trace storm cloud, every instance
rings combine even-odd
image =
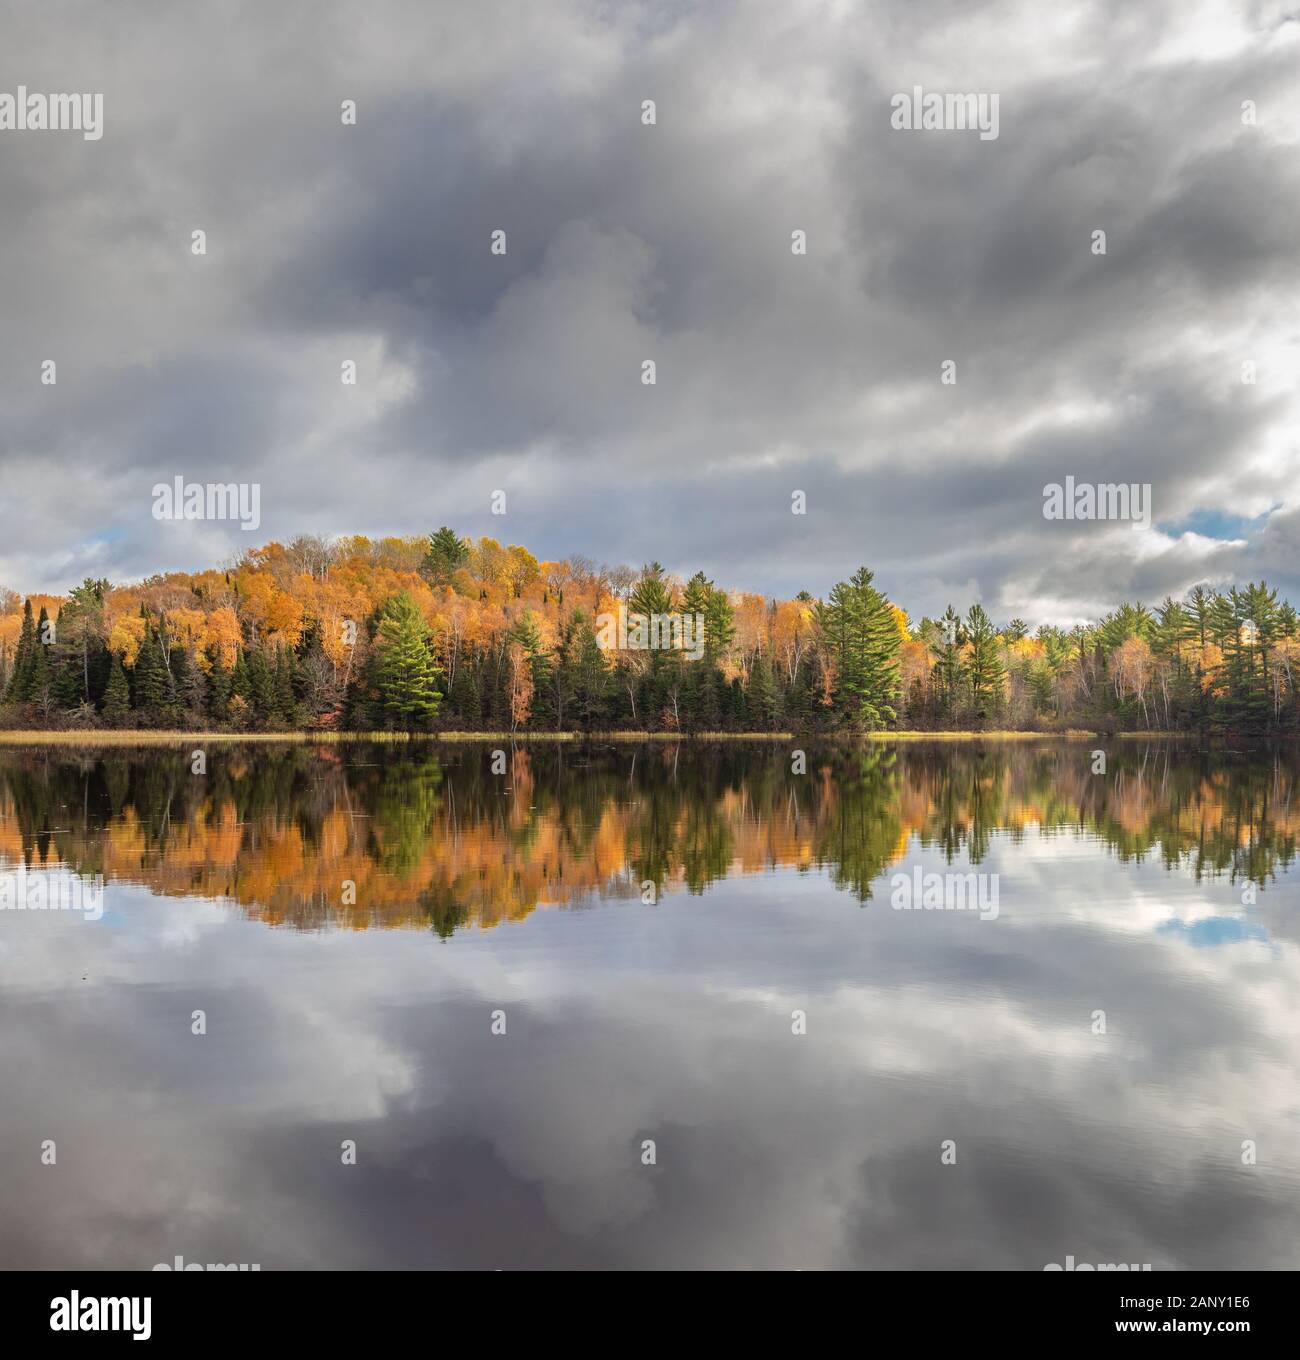
[[[996,617],[1065,622],[1096,616],[1115,602],[1263,575],[1300,600],[1300,323],[1299,21],[1281,4],[646,3],[306,4],[0,6],[5,89],[102,92],[104,135],[0,130],[0,582],[23,592],[209,566],[253,545],[236,523],[158,523],[150,513],[155,482],[259,482],[263,540],[305,533],[417,534],[442,525],[527,545],[540,556],[662,563],[743,589],[821,594],[863,562],[913,615],[980,600]],[[1042,488],[1065,478],[1151,484],[1154,526],[1047,521]],[[890,127],[891,96],[914,89],[998,94],[1000,135]]]

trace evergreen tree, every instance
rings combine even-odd
[[[223,725],[229,721],[233,678],[232,671],[223,664],[220,655],[213,655],[208,680],[208,692],[207,696],[208,712],[214,722]]]
[[[50,656],[53,644],[44,640],[52,635],[46,608],[42,607],[37,624],[35,643],[31,664],[27,699],[39,709],[43,718],[48,721],[54,708],[53,677]]]
[[[274,672],[261,647],[252,647],[246,654],[245,660],[248,679],[248,698],[253,715],[258,723],[263,725],[276,719],[277,701]]]
[[[697,618],[703,618],[705,657],[711,659],[725,654],[735,636],[734,613],[725,592],[717,590],[712,581],[708,580],[702,571],[697,573],[688,581],[682,596],[681,611],[692,618],[692,626]]]
[[[299,726],[301,716],[295,689],[294,653],[287,647],[281,647],[277,654],[274,678],[274,694],[273,715],[275,719],[291,727]]]
[[[440,585],[450,583],[456,571],[467,563],[469,555],[469,546],[448,527],[442,526],[429,538],[429,546],[421,567],[421,572],[431,584]]]
[[[103,700],[102,715],[105,722],[108,726],[116,728],[126,726],[130,719],[130,691],[126,674],[120,657],[114,656],[111,662],[109,677]]]
[[[939,623],[939,635],[938,654],[934,669],[935,686],[941,709],[945,717],[951,720],[956,712],[957,702],[964,676],[964,669],[961,650],[968,639],[960,617],[949,604]]]
[[[474,730],[480,725],[482,717],[482,707],[474,665],[467,654],[460,658],[448,696],[449,703],[464,730]]]
[[[751,665],[746,697],[746,704],[751,724],[757,730],[771,731],[776,729],[779,708],[778,697],[770,664],[765,652],[760,652]]]
[[[859,730],[871,730],[895,719],[898,694],[898,669],[901,641],[893,611],[887,599],[872,584],[874,574],[862,566],[848,582],[838,583],[831,591],[827,602],[818,606],[816,618],[836,661],[835,696],[838,708],[850,725]]]
[[[584,730],[590,731],[599,726],[607,717],[613,682],[607,659],[599,644],[596,633],[588,619],[580,612],[575,615],[577,630],[574,647],[574,668],[573,687],[575,704],[580,715]]]
[[[36,639],[36,628],[29,599],[25,600],[20,635],[16,650],[14,667],[5,697],[7,702],[26,703],[32,699],[33,674],[36,658],[36,649],[39,645]]]
[[[206,711],[207,680],[197,658],[192,656],[182,647],[172,648],[170,671],[177,715],[188,726],[201,725]]]
[[[232,672],[231,685],[232,698],[240,701],[239,705],[232,705],[232,713],[236,707],[242,708],[245,720],[252,711],[253,706],[252,683],[245,651],[242,649],[238,652]]]
[[[968,612],[966,626],[970,647],[970,653],[967,670],[972,706],[978,716],[986,717],[1001,705],[1004,672],[999,658],[997,634],[981,605],[974,604]]]
[[[631,613],[642,614],[648,619],[652,615],[672,612],[672,598],[664,577],[664,568],[654,561],[645,567],[631,597],[629,608]]]
[[[440,698],[436,684],[439,671],[430,647],[430,631],[416,603],[406,591],[391,599],[385,609],[378,629],[376,678],[383,712],[393,724],[407,728],[426,727],[437,714]]]
[[[156,631],[147,626],[133,670],[132,681],[133,705],[143,722],[152,726],[164,725],[172,709],[172,697],[170,677],[164,664],[161,647]]]
[[[64,710],[92,704],[98,696],[98,686],[106,657],[106,648],[103,638],[104,623],[103,612],[104,598],[110,587],[108,581],[88,579],[71,591],[59,614],[56,641],[51,656],[55,700]]]

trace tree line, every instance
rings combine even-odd
[[[316,729],[525,732],[537,730],[719,732],[1097,728],[1291,733],[1300,728],[1296,680],[1300,635],[1296,610],[1263,582],[1219,590],[1203,585],[1158,605],[1124,604],[1095,623],[1031,630],[1019,619],[996,625],[980,604],[913,621],[860,569],[819,600],[804,591],[790,601],[725,590],[699,572],[684,581],[657,564],[609,567],[577,555],[554,563],[489,538],[467,539],[444,527],[426,538],[303,538],[250,551],[220,570],[160,575],[133,586],[88,579],[64,597],[0,595],[0,724],[13,728],[172,728],[262,731]],[[608,625],[621,612],[625,619],[683,617],[700,625],[691,638],[649,648]]]

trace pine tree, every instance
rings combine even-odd
[[[717,590],[712,581],[707,579],[702,571],[696,573],[688,582],[683,592],[681,603],[682,612],[691,617],[692,627],[697,617],[703,618],[705,658],[713,659],[724,654],[735,636],[734,613],[725,592]]]
[[[398,726],[412,729],[427,726],[437,714],[440,698],[436,684],[439,670],[430,648],[430,631],[418,607],[408,592],[401,592],[386,605],[378,630],[376,678],[383,710],[388,719]]]
[[[631,612],[644,615],[648,618],[653,615],[669,613],[672,609],[672,598],[664,578],[664,569],[659,563],[655,562],[646,566],[632,594],[629,607]]]
[[[848,582],[838,583],[831,591],[827,603],[817,606],[818,623],[836,661],[835,694],[837,705],[849,724],[858,730],[871,730],[895,719],[899,685],[898,670],[901,640],[893,611],[887,599],[872,585],[873,573],[862,566]]]
[[[53,686],[55,700],[61,708],[70,709],[92,704],[97,696],[96,682],[102,672],[106,649],[102,634],[104,626],[103,612],[104,598],[110,588],[108,581],[88,578],[71,591],[59,614],[57,636],[50,658],[54,677]]]
[[[955,713],[964,673],[961,650],[967,639],[960,617],[949,604],[939,623],[940,635],[937,658],[934,667],[935,686],[944,716],[951,721]]]
[[[439,585],[450,583],[456,571],[468,561],[470,547],[448,527],[442,526],[429,538],[429,546],[421,567],[421,572],[432,584]]]
[[[966,626],[971,650],[967,667],[967,673],[973,709],[981,718],[1000,707],[1004,672],[999,658],[997,633],[981,605],[974,604],[968,612]]]

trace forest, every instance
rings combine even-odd
[[[154,729],[194,731],[659,732],[663,733],[1064,730],[1295,734],[1300,727],[1300,622],[1294,607],[1263,582],[1219,589],[1205,584],[1155,605],[1124,603],[1096,622],[1065,627],[993,621],[980,604],[914,620],[861,568],[818,600],[805,591],[787,601],[720,587],[701,572],[682,580],[659,566],[598,565],[584,556],[540,562],[525,547],[464,538],[445,526],[425,538],[304,537],[251,550],[219,570],[161,575],[127,586],[89,578],[64,597],[0,591],[0,727],[11,729]],[[670,617],[699,621],[661,646],[636,645],[641,633],[609,622]]]

